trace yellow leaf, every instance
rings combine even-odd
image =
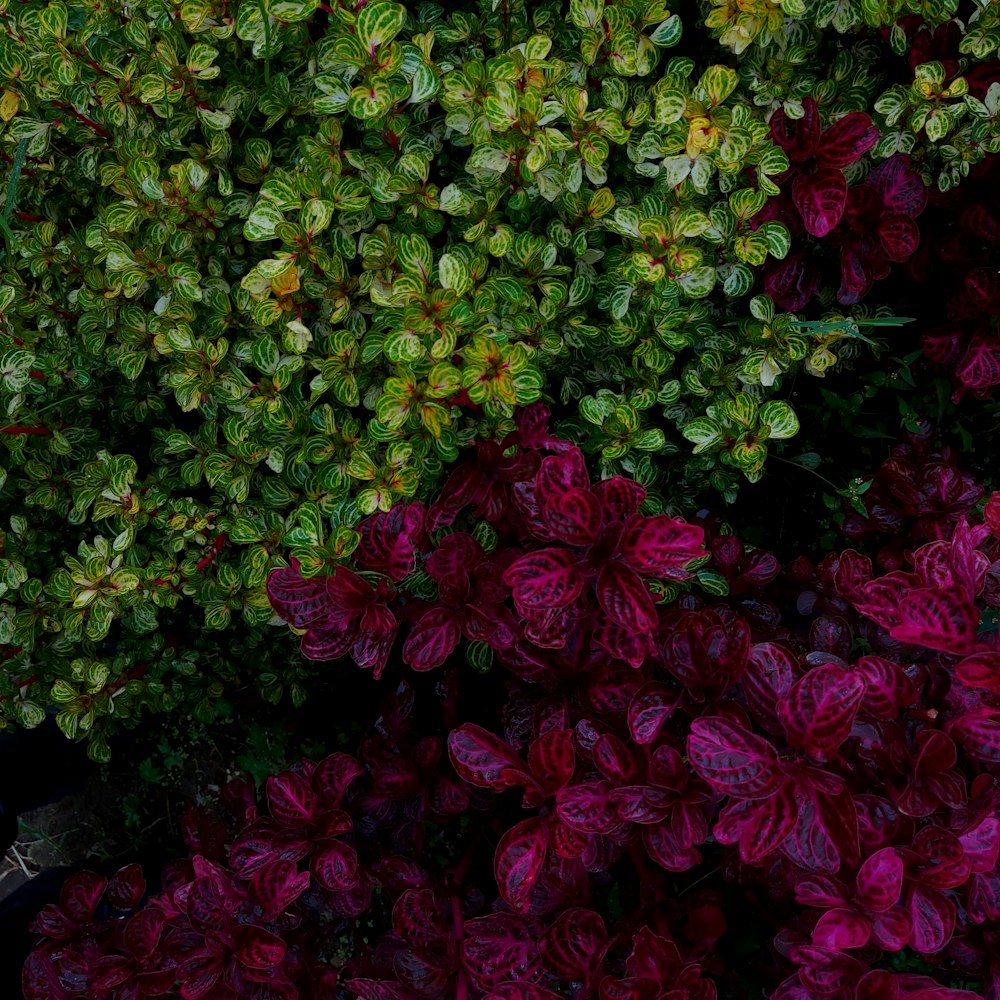
[[[0,118],[6,122],[10,121],[18,112],[20,98],[18,93],[7,89],[0,100]]]
[[[279,296],[289,295],[298,290],[300,286],[297,268],[293,265],[278,275],[271,282],[271,287],[275,294]]]

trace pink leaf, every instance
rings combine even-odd
[[[846,672],[831,663],[811,669],[778,704],[778,715],[787,733],[790,747],[805,749],[816,756],[827,756],[835,752],[848,736],[865,690],[864,682],[858,674]]]
[[[823,914],[814,928],[812,938],[814,944],[822,948],[839,951],[864,947],[870,938],[871,927],[866,919],[852,910],[838,907]]]
[[[356,852],[348,845],[338,840],[328,840],[314,852],[310,864],[310,869],[319,884],[332,891],[340,891],[350,889],[358,883],[359,875],[359,864]]]
[[[472,723],[465,723],[451,732],[448,738],[448,752],[453,765],[460,778],[471,784],[496,791],[520,785],[528,786],[533,783],[529,777],[527,766],[505,742],[493,734]]]
[[[314,818],[317,807],[317,798],[308,780],[303,776],[292,771],[287,771],[278,775],[269,777],[266,783],[267,800],[269,810],[274,819],[285,826],[296,827],[310,824]]]
[[[440,607],[431,607],[415,624],[403,646],[402,654],[404,662],[417,671],[427,671],[443,665],[461,640],[460,621],[451,609]]]
[[[663,726],[677,706],[679,694],[660,682],[649,681],[640,688],[631,699],[628,710],[628,722],[629,732],[635,742],[641,745],[649,744],[655,742]]]
[[[526,610],[540,610],[565,607],[573,603],[581,595],[584,585],[584,577],[576,570],[576,560],[572,553],[563,549],[549,548],[535,551],[522,556],[507,568],[503,576],[504,583],[511,587],[515,603],[522,614]]]
[[[767,741],[720,717],[702,717],[692,722],[688,743],[688,754],[693,768],[705,781],[718,790],[740,798],[759,798],[772,795],[786,780],[779,766],[775,750]]]
[[[904,867],[901,859],[894,848],[885,848],[868,857],[859,870],[856,880],[858,902],[869,913],[881,913],[887,911],[897,903],[902,892]]]
[[[686,564],[704,554],[704,529],[664,515],[651,517],[635,517],[630,520],[619,546],[620,557],[637,573],[661,579],[684,579],[687,574],[682,570]]]
[[[868,115],[861,112],[851,112],[840,119],[824,131],[816,152],[816,160],[824,166],[841,169],[857,161],[878,142],[879,132]]]
[[[554,492],[546,504],[542,506],[542,516],[547,526],[555,537],[566,544],[583,546],[591,544],[596,541],[601,531],[602,519],[601,504],[589,489],[571,487],[559,492]]]
[[[500,893],[505,902],[517,911],[527,911],[530,902],[533,888],[541,873],[547,857],[549,845],[549,833],[547,823],[539,818],[531,818],[517,823],[504,834],[497,847],[494,865],[495,876]]]
[[[641,633],[650,633],[657,625],[656,608],[648,588],[641,578],[629,567],[617,561],[609,561],[601,570],[596,583],[596,594],[600,606],[613,621],[624,628]]]
[[[793,202],[801,215],[806,231],[817,237],[824,237],[837,226],[843,215],[847,198],[847,183],[842,171],[834,169],[819,169],[814,173],[796,177],[792,187]]]

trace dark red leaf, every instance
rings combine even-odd
[[[587,982],[601,959],[607,942],[607,932],[601,916],[592,910],[575,907],[562,912],[550,926],[543,941],[542,950],[546,965],[556,977],[566,980]]]
[[[519,611],[567,607],[580,596],[584,586],[584,577],[576,570],[576,560],[572,553],[563,549],[549,548],[535,551],[522,556],[507,568],[503,576],[504,583],[511,587],[514,599]]]
[[[313,875],[320,884],[331,891],[341,891],[350,889],[358,883],[359,873],[359,864],[357,855],[353,848],[339,840],[328,840],[314,852],[310,864],[310,869]]]
[[[548,731],[532,742],[529,748],[528,761],[532,775],[546,793],[551,793],[564,786],[571,780],[575,770],[576,762],[572,730],[564,729],[554,729]]]
[[[529,907],[533,888],[541,873],[547,857],[549,845],[548,823],[538,817],[519,822],[504,834],[497,847],[494,865],[495,878],[502,897],[514,910],[525,911]]]
[[[300,896],[307,890],[310,884],[310,877],[308,871],[298,872],[296,863],[288,860],[275,860],[263,866],[255,872],[251,881],[251,890],[260,904],[266,918],[271,919],[280,915]]]
[[[462,943],[463,964],[478,985],[484,989],[489,989],[509,980],[530,980],[538,969],[540,960],[539,947],[541,933],[536,921],[510,913],[497,912],[465,922],[465,937]]]
[[[887,847],[874,853],[862,865],[856,878],[858,903],[869,913],[884,913],[898,902],[902,891],[904,867],[896,849]]]
[[[631,699],[628,710],[628,723],[630,735],[636,743],[643,745],[655,742],[664,725],[677,706],[680,694],[660,682],[649,681],[640,688]]]
[[[629,522],[619,546],[620,557],[638,574],[663,579],[684,579],[687,575],[684,570],[685,565],[704,554],[704,529],[664,515],[649,517],[633,517]]]
[[[879,136],[879,131],[868,115],[862,112],[850,112],[824,131],[815,155],[818,162],[828,167],[841,169],[857,161],[877,143]]]
[[[238,926],[234,933],[234,949],[237,959],[250,969],[271,970],[283,960],[287,949],[285,942],[278,936],[256,925],[243,924]]]
[[[641,633],[650,633],[657,624],[656,608],[649,590],[641,578],[629,567],[617,561],[610,561],[601,569],[596,584],[596,596],[601,607],[614,622],[626,629]]]
[[[959,593],[928,588],[910,591],[902,600],[899,607],[900,623],[890,630],[890,635],[899,641],[952,653],[967,653],[972,651],[975,643],[975,635],[979,620],[979,614],[971,598]]]
[[[340,808],[347,790],[356,779],[365,773],[365,768],[355,759],[346,754],[337,752],[328,756],[319,762],[311,776],[312,787],[326,800],[327,804],[335,808]]]
[[[803,113],[801,118],[793,119],[787,115],[781,106],[771,115],[770,130],[772,138],[788,155],[789,160],[794,163],[807,160],[816,153],[820,141],[821,127],[818,107],[813,97],[807,97],[802,102]]]
[[[929,954],[940,951],[950,940],[954,931],[957,916],[955,904],[942,892],[931,887],[916,886],[911,893],[908,907],[911,920],[910,946],[920,954]]]
[[[395,505],[387,512],[379,511],[365,518],[360,527],[360,542],[355,553],[355,559],[359,568],[384,574],[394,581],[399,582],[415,568],[415,550],[423,531],[425,511],[421,503],[401,503]]]
[[[589,489],[570,487],[560,492],[553,492],[548,502],[541,508],[544,521],[554,536],[561,541],[571,545],[589,545],[596,541],[600,533],[602,524],[602,512],[600,503]]]
[[[403,646],[402,654],[404,662],[419,672],[431,670],[442,665],[456,648],[461,638],[460,620],[450,608],[432,607],[415,623]]]
[[[860,948],[867,944],[871,933],[871,925],[864,917],[852,910],[843,908],[837,908],[828,911],[821,916],[813,931],[812,940],[815,945],[837,951]]]
[[[859,674],[845,671],[831,663],[812,669],[795,684],[787,696],[778,703],[778,715],[785,728],[790,746],[806,750],[815,756],[825,757],[835,752],[848,736],[865,690],[865,683]]]
[[[691,765],[701,778],[718,790],[740,798],[759,798],[771,795],[781,787],[785,780],[773,748],[767,741],[720,717],[701,717],[692,723],[687,743]]]
[[[472,723],[465,723],[451,732],[448,738],[448,753],[458,776],[471,784],[497,791],[520,785],[527,787],[532,784],[526,764],[505,742],[495,735]]]
[[[836,227],[843,216],[847,200],[847,181],[839,169],[824,168],[807,175],[796,176],[792,186],[792,199],[801,215],[804,227],[813,236],[824,237]]]
[[[108,885],[108,879],[90,871],[84,871],[70,876],[64,884],[60,893],[59,905],[68,917],[79,923],[83,923],[91,919]]]
[[[269,777],[266,783],[267,800],[269,810],[274,819],[285,826],[296,827],[309,825],[315,817],[317,808],[317,797],[308,780],[303,776],[292,771],[286,771],[278,775]]]
[[[144,895],[146,890],[146,884],[141,866],[137,864],[130,864],[120,869],[113,875],[108,884],[106,895],[107,901],[113,906],[119,909],[131,909],[137,906]]]

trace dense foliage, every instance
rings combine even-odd
[[[99,996],[106,1000],[179,992],[184,998],[439,998],[709,998],[748,995],[729,942],[742,937],[764,951],[754,974],[782,1000],[822,997],[963,1000],[997,996],[1000,904],[1000,660],[994,623],[1000,607],[1000,493],[981,506],[982,490],[945,455],[929,455],[926,441],[909,441],[882,468],[848,531],[872,539],[879,563],[853,548],[785,566],[709,522],[697,527],[633,513],[641,490],[629,479],[588,486],[576,450],[550,436],[533,413],[521,420],[522,447],[504,460],[499,450],[458,471],[428,510],[403,505],[365,521],[354,570],[303,579],[294,569],[274,573],[277,608],[305,630],[307,655],[348,655],[394,680],[355,756],[339,751],[317,764],[306,760],[267,781],[265,810],[242,781],[226,789],[218,815],[194,809],[185,821],[192,858],[165,871],[162,891],[142,902],[145,886],[134,868],[114,878],[76,875],[36,922],[43,939],[24,972],[27,1000]],[[704,541],[730,596],[678,595],[655,607],[643,577],[675,578]],[[460,633],[489,648],[498,664],[481,676],[450,657]],[[429,552],[424,528],[471,518],[498,540],[486,556],[473,532],[451,531]],[[390,588],[413,575],[416,560],[439,585],[439,601],[404,598]],[[404,658],[417,673],[385,658],[400,617]],[[587,568],[592,547],[607,548],[598,568]],[[542,532],[547,548],[520,548]],[[545,562],[535,576],[523,575],[527,562]]]
[[[67,736],[86,738],[99,759],[116,724],[186,704],[207,719],[224,690],[250,682],[268,699],[302,703],[306,673],[284,671],[264,582],[293,558],[310,574],[330,571],[352,553],[361,516],[430,498],[465,448],[510,434],[516,408],[546,398],[560,434],[578,443],[602,479],[626,474],[644,486],[649,514],[692,512],[712,490],[733,501],[740,483],[760,481],[772,450],[799,433],[798,411],[817,398],[802,384],[853,361],[876,364],[870,337],[896,325],[899,298],[878,299],[878,284],[905,264],[920,278],[945,254],[949,278],[939,325],[921,332],[929,356],[979,396],[999,380],[990,275],[996,248],[989,205],[1000,87],[995,8],[988,4],[708,2],[671,12],[658,0],[420,4],[250,0],[233,9],[204,0],[111,5],[32,0],[5,11],[0,39],[0,151],[6,163],[0,290],[3,524],[0,623],[4,720],[32,726],[54,701]],[[207,633],[189,642],[190,622]]]
[[[39,942],[23,971],[26,1000],[750,1000],[1000,1000],[1000,492],[986,444],[998,425],[1000,281],[1000,5],[984,0],[664,0],[472,0],[451,4],[380,0],[30,0],[0,7],[0,506],[0,724],[37,725],[53,709],[60,729],[106,761],[113,732],[155,712],[252,718],[256,698],[300,709],[317,675],[364,669],[330,703],[326,749],[252,786],[241,778],[184,816],[189,859],[154,870],[75,875],[35,922]],[[813,480],[789,532],[768,511],[777,466]]]

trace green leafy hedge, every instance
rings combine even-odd
[[[789,252],[788,229],[760,215],[789,159],[771,139],[766,117],[779,103],[794,118],[806,93],[821,97],[825,118],[870,105],[880,91],[863,35],[829,58],[829,36],[861,24],[890,24],[902,6],[863,0],[854,20],[795,0],[702,4],[703,21],[674,14],[659,0],[504,0],[456,5],[265,0],[102,3],[29,0],[0,14],[0,154],[6,162],[0,301],[0,435],[4,450],[0,497],[8,516],[0,537],[0,696],[10,717],[30,726],[53,700],[67,734],[92,733],[97,757],[108,727],[190,697],[208,713],[221,685],[254,681],[272,698],[303,689],[266,662],[275,640],[263,581],[293,555],[313,575],[351,554],[360,516],[428,493],[472,440],[506,433],[516,407],[546,397],[562,416],[557,429],[582,441],[606,474],[624,470],[651,488],[651,507],[682,507],[710,485],[732,499],[741,479],[760,479],[770,443],[795,436],[799,423],[781,388],[798,370],[817,375],[857,350],[870,309],[811,322],[780,312],[754,286],[756,268]],[[967,128],[995,130],[996,118],[956,95],[946,128],[918,112],[938,77],[926,69],[909,91],[888,90],[880,99],[887,123],[909,112],[906,146],[938,152],[921,162],[937,177]],[[985,59],[997,45],[996,10],[982,8],[968,51]]]

